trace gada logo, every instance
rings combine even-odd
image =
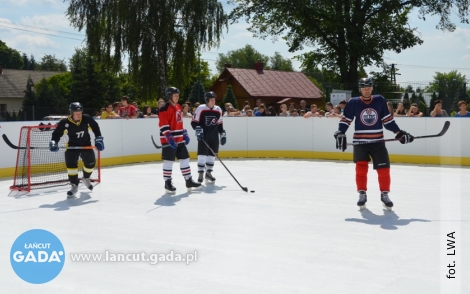
[[[13,269],[18,276],[25,281],[34,284],[41,284],[46,283],[54,279],[61,271],[63,267],[65,259],[65,252],[62,244],[56,236],[48,231],[39,229],[34,229],[21,234],[15,241],[12,246],[10,253],[10,261]]]

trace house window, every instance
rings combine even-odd
[[[1,119],[5,119],[6,117],[7,105],[5,104],[0,104],[0,117]]]

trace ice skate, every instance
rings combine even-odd
[[[170,194],[174,194],[176,190],[177,189],[173,186],[172,181],[172,179],[171,178],[165,181],[165,188],[166,192]]]
[[[186,185],[188,192],[192,191],[193,188],[199,188],[201,185],[202,184],[198,182],[194,182],[191,176],[190,178],[186,180]]]
[[[359,199],[357,203],[360,209],[366,209],[366,205],[365,205],[367,201],[367,195],[365,191],[364,190],[360,190],[359,193]]]
[[[385,209],[390,210],[391,210],[393,206],[393,202],[389,199],[388,192],[389,191],[383,191],[381,194],[381,200]]]
[[[71,190],[67,192],[67,199],[71,199],[76,198],[76,194],[78,190],[78,186],[74,184],[71,184]]]
[[[204,176],[204,172],[199,172],[198,181],[200,183],[204,182],[203,181]]]
[[[93,190],[93,186],[89,178],[82,178],[83,185],[91,191]]]
[[[214,183],[216,179],[212,176],[211,171],[206,171],[205,177],[206,183]]]

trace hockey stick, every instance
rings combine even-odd
[[[157,145],[154,140],[153,135],[151,135],[151,139],[153,144],[155,147],[155,148],[159,149],[169,147],[170,145],[168,144],[160,146]]]
[[[33,146],[27,147],[23,147],[17,146],[11,143],[11,142],[6,135],[7,134],[3,134],[2,137],[5,142],[10,148],[15,149],[21,149],[19,150],[28,149],[49,149],[49,147],[31,147]],[[67,147],[61,147],[61,149],[70,149],[79,150],[94,149],[97,147],[93,146],[71,146]]]
[[[248,192],[248,188],[246,187],[241,186],[241,185],[238,181],[233,175],[230,171],[225,165],[215,152],[214,152],[206,142],[204,139],[201,139],[201,140],[207,147],[212,153],[220,162],[225,168],[237,183],[242,189],[243,191]]]
[[[450,126],[450,121],[446,121],[442,129],[438,134],[432,135],[417,136],[413,136],[414,139],[422,139],[429,138],[440,137],[444,135],[446,133]],[[353,143],[349,143],[346,145],[357,145],[373,143],[385,142],[398,141],[401,139],[397,139],[393,138],[394,139],[387,139],[376,141],[357,142]]]

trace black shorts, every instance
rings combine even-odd
[[[372,157],[373,163],[373,169],[384,168],[390,168],[390,162],[388,152],[386,148],[384,143],[376,143],[374,144],[366,144],[354,145],[353,150],[354,161],[355,163],[359,161],[365,161],[369,162]]]
[[[75,150],[67,149],[65,152],[65,159],[66,167],[69,168],[76,168],[78,167],[78,163],[79,157],[81,157],[83,162],[84,166],[88,168],[92,168],[95,167],[95,155],[94,150],[81,150],[73,149]]]
[[[202,140],[200,141],[198,141],[198,151],[197,153],[198,155],[215,156],[207,147]],[[210,139],[208,139],[204,138],[205,141],[216,154],[218,153],[219,149],[219,140],[218,135],[217,137]]]
[[[162,149],[162,159],[168,161],[175,161],[175,157],[178,159],[185,159],[189,158],[189,154],[185,144],[183,141],[182,143],[178,144],[176,149],[174,149],[169,146]]]

